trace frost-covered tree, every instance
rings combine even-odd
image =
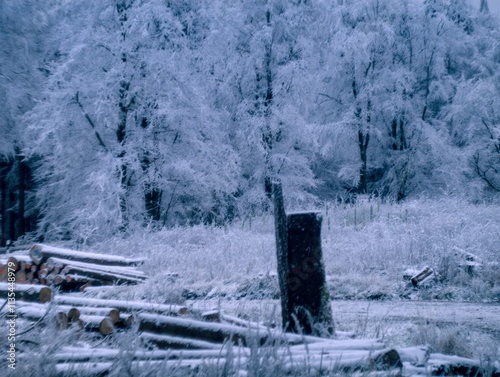
[[[452,144],[446,114],[453,102],[457,87],[463,76],[473,77],[480,74],[480,68],[470,57],[481,38],[476,32],[471,8],[462,3],[429,0],[422,3],[404,2],[354,1],[341,3],[332,14],[330,48],[323,81],[320,105],[324,112],[326,129],[325,151],[337,154],[330,161],[338,165],[337,176],[344,183],[344,187],[356,192],[367,192],[390,196],[400,200],[412,193],[423,192],[458,192],[464,183],[465,163],[460,148]],[[339,155],[339,147],[343,149]]]
[[[136,1],[115,1],[111,3],[94,2],[92,6],[73,3],[64,4],[67,15],[59,30],[61,49],[67,58],[55,66],[42,100],[27,117],[30,152],[44,156],[36,173],[45,184],[39,190],[40,201],[43,205],[43,226],[60,234],[77,232],[84,237],[98,233],[108,234],[131,225],[152,222],[159,225],[188,219],[198,221],[211,212],[221,198],[235,191],[235,176],[238,172],[237,159],[231,148],[224,146],[226,135],[218,129],[217,114],[207,107],[201,77],[195,73],[197,55],[193,52],[204,31],[202,21],[190,2]],[[76,24],[83,25],[77,32],[67,37]]]
[[[13,240],[34,229],[36,218],[36,206],[33,196],[34,188],[31,173],[34,161],[27,159],[23,152],[25,146],[22,139],[23,129],[21,119],[24,114],[31,109],[39,98],[44,81],[48,73],[48,62],[56,60],[59,56],[48,36],[55,22],[55,15],[52,11],[55,1],[42,2],[28,1],[20,2],[0,2],[0,114],[0,181],[0,245],[4,245],[7,240]]]
[[[481,184],[495,195],[498,183],[497,148],[498,46],[499,21],[488,12],[486,0],[477,12],[464,0],[376,0],[312,1],[278,0],[207,1],[123,0],[76,2],[28,1],[0,2],[2,54],[0,58],[0,105],[3,111],[0,121],[0,211],[24,218],[29,211],[41,213],[40,233],[52,237],[95,237],[142,226],[158,227],[180,223],[217,222],[269,208],[270,183],[276,179],[283,181],[288,204],[335,197],[347,191],[380,195],[400,200],[416,194],[471,193]],[[6,184],[24,198],[19,172],[25,168],[34,169],[36,195],[7,203]],[[5,242],[7,230],[3,221],[1,243]],[[21,228],[11,238],[23,233]]]
[[[233,146],[240,153],[242,164],[242,176],[239,187],[241,196],[239,201],[243,207],[262,208],[268,206],[266,196],[270,196],[272,179],[279,179],[283,181],[290,199],[300,200],[307,197],[306,189],[315,183],[310,168],[311,144],[311,133],[307,122],[308,98],[304,98],[306,88],[308,43],[307,38],[313,33],[310,28],[314,28],[314,19],[317,9],[309,3],[280,0],[263,0],[258,2],[246,1],[229,5],[226,1],[217,5],[212,22],[213,33],[206,42],[207,53],[210,57],[207,62],[208,77],[212,80],[215,106],[226,113],[231,125],[229,132]]]

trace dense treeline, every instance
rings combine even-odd
[[[289,204],[366,194],[399,200],[418,195],[459,195],[472,200],[491,200],[500,190],[500,25],[483,0],[479,10],[472,9],[465,0],[243,0],[235,1],[145,0],[33,1],[0,1],[0,34],[2,50],[0,57],[0,186],[1,244],[30,232],[52,238],[71,237],[86,240],[142,226],[157,227],[198,222],[222,222],[268,209],[271,180],[282,180]]]

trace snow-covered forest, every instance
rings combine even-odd
[[[354,198],[362,194],[400,202],[413,198],[451,196],[474,203],[499,200],[500,183],[500,24],[485,0],[475,9],[467,0],[249,0],[233,1],[148,0],[30,1],[0,1],[0,186],[1,244],[27,234],[48,239],[77,239],[91,241],[144,227],[155,228],[189,224],[221,224],[268,212],[271,180],[282,180],[288,207]]]

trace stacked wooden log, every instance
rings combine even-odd
[[[267,356],[265,363],[275,363],[281,372],[280,375],[297,374],[300,370],[317,371],[319,375],[328,371],[348,372],[363,371],[363,375],[368,376],[370,371],[374,371],[374,375],[395,376],[401,375],[401,366],[397,352],[393,350],[353,350],[341,349],[342,345],[335,341],[318,343],[319,348],[308,350],[283,348],[275,349],[276,353],[274,358]],[[263,362],[263,356],[256,353],[245,347],[225,347],[221,346],[217,349],[205,350],[141,350],[127,353],[127,366],[133,370],[149,368],[156,368],[164,372],[171,368],[177,370],[194,370],[215,362],[229,375],[247,375],[246,371]],[[56,367],[57,375],[68,376],[106,375],[111,372],[117,373],[117,362],[121,356],[119,351],[105,348],[80,350],[73,347],[67,347],[60,353],[53,355],[53,359],[57,362]],[[391,364],[395,359],[397,364]]]
[[[87,287],[123,284],[137,284],[143,282],[148,277],[135,267],[143,262],[143,259],[129,259],[119,256],[75,251],[41,244],[36,244],[28,250],[16,252],[0,260],[0,281],[7,281],[8,270],[15,273],[16,284],[39,284],[57,287],[64,292],[81,291]]]
[[[15,314],[24,319],[37,321],[43,318],[56,321],[58,330],[63,330],[71,327],[104,335],[108,335],[122,329],[131,329],[136,321],[137,313],[141,311],[152,314],[162,313],[171,316],[178,316],[190,314],[186,306],[176,305],[164,305],[133,301],[105,300],[63,295],[52,297],[52,292],[50,288],[45,286],[16,285],[16,300],[14,308]],[[9,309],[5,306],[8,295],[8,284],[0,282],[0,306],[6,314]],[[30,294],[21,295],[29,289]]]
[[[154,304],[134,301],[108,300],[104,300],[71,296],[62,295],[54,297],[54,301],[68,316],[69,325],[74,325],[85,330],[98,332],[102,335],[109,335],[119,329],[131,329],[136,320],[136,314],[140,311],[145,311],[151,313],[165,313],[172,316],[187,315],[189,312],[185,306],[177,305]]]
[[[484,368],[479,361],[430,353],[428,347],[390,348],[377,339],[350,339],[343,333],[336,333],[336,339],[330,339],[287,333],[214,310],[202,313],[188,310],[185,306],[116,300],[104,300],[68,295],[56,295],[50,304],[17,302],[16,313],[20,317],[39,322],[49,314],[57,329],[71,328],[77,331],[95,332],[100,337],[119,331],[127,331],[141,340],[138,347],[125,353],[130,366],[141,367],[182,368],[191,369],[201,367],[214,360],[220,365],[236,366],[243,372],[259,361],[255,358],[275,356],[274,362],[280,363],[280,370],[291,373],[304,368],[316,370],[319,374],[333,370],[343,374],[359,371],[365,375],[404,375],[426,374],[439,375],[448,373],[474,375],[488,375],[499,377],[498,370],[493,367],[491,374],[481,374]],[[124,355],[123,350],[104,348],[81,349],[73,346],[63,348],[51,357],[56,363],[57,376],[108,374],[116,372],[117,360]],[[263,351],[255,352],[257,346]]]

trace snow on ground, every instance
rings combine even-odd
[[[323,250],[328,282],[338,329],[352,331],[362,336],[383,336],[396,344],[407,342],[416,345],[431,343],[437,350],[479,356],[487,352],[499,353],[500,339],[498,331],[500,300],[500,209],[498,205],[471,204],[455,199],[408,201],[400,205],[365,199],[354,205],[329,204],[323,208]],[[124,239],[114,239],[99,245],[92,245],[92,249],[105,252],[112,250],[129,257],[144,256],[147,260],[143,269],[152,277],[146,284],[133,288],[119,288],[111,292],[94,293],[104,299],[119,296],[156,302],[183,303],[187,300],[202,305],[205,300],[217,300],[243,309],[229,312],[262,321],[269,320],[271,315],[279,319],[276,302],[264,310],[259,301],[279,298],[276,270],[273,220],[269,215],[243,219],[223,227],[199,226],[166,230],[154,233],[143,233]],[[403,276],[406,269],[419,269],[429,265],[436,273],[424,286],[415,288]],[[463,266],[462,252],[474,254],[484,263],[470,272]],[[207,301],[208,309],[214,309],[213,301]],[[178,273],[178,277],[166,276],[170,272]]]
[[[366,200],[354,205],[330,205],[323,208],[323,251],[335,322],[337,330],[354,333],[358,338],[380,338],[390,347],[428,346],[431,351],[481,360],[500,360],[500,272],[497,265],[500,260],[500,207],[492,205],[474,205],[451,200],[409,202],[399,205]],[[141,300],[161,304],[186,304],[202,310],[220,309],[233,316],[279,326],[280,310],[276,268],[273,221],[269,215],[239,220],[224,227],[199,226],[182,227],[154,232],[141,232],[126,238],[114,238],[100,244],[83,247],[69,243],[63,246],[130,257],[143,257],[147,260],[141,269],[151,278],[142,285],[91,290],[84,296],[105,299]],[[425,266],[432,267],[436,274],[424,286],[414,287],[402,277],[407,269],[420,269]],[[463,253],[472,253],[482,261],[481,267],[468,271],[462,260]]]

